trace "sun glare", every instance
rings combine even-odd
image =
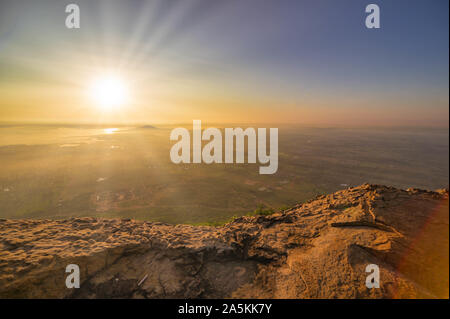
[[[124,82],[121,78],[114,75],[107,75],[96,78],[92,82],[89,89],[91,97],[97,105],[103,109],[108,110],[114,109],[121,106],[126,103],[128,95],[127,88]]]
[[[112,134],[118,131],[118,128],[107,128],[103,130],[104,134]]]

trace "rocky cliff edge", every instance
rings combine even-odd
[[[390,187],[366,184],[323,196],[269,216],[241,217],[221,227],[177,225],[121,219],[75,218],[64,220],[0,220],[0,298],[257,298],[449,298],[449,203],[447,189],[434,192],[415,189],[401,190]],[[80,269],[80,288],[66,288],[67,264],[77,264]],[[379,267],[380,288],[366,288],[366,266],[374,263]]]

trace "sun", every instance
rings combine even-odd
[[[108,74],[96,77],[91,83],[89,87],[89,94],[94,102],[101,108],[104,110],[112,110],[124,105],[127,101],[128,97],[128,89],[126,85],[124,80],[120,77],[116,75],[112,74]]]

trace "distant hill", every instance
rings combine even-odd
[[[64,220],[0,220],[0,298],[218,298],[222,297],[243,298],[251,297],[266,298],[449,298],[449,222],[448,189],[434,192],[415,189],[401,190],[390,187],[366,184],[316,198],[306,203],[266,216],[240,217],[222,227],[177,225],[121,219],[76,218]],[[65,289],[65,267],[69,264],[79,264],[81,273],[81,289]],[[366,266],[370,264],[377,264],[380,270],[380,288],[366,288]]]

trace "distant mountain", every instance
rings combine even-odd
[[[218,298],[222,297],[243,298],[251,297],[266,298],[449,298],[449,212],[448,189],[434,192],[415,189],[401,190],[390,187],[366,184],[324,196],[268,216],[240,217],[222,227],[177,225],[121,219],[76,218],[64,220],[0,220],[0,298]],[[80,268],[81,287],[77,289],[65,289],[65,266],[76,263]],[[366,288],[366,266],[376,264],[380,272],[380,288]]]

